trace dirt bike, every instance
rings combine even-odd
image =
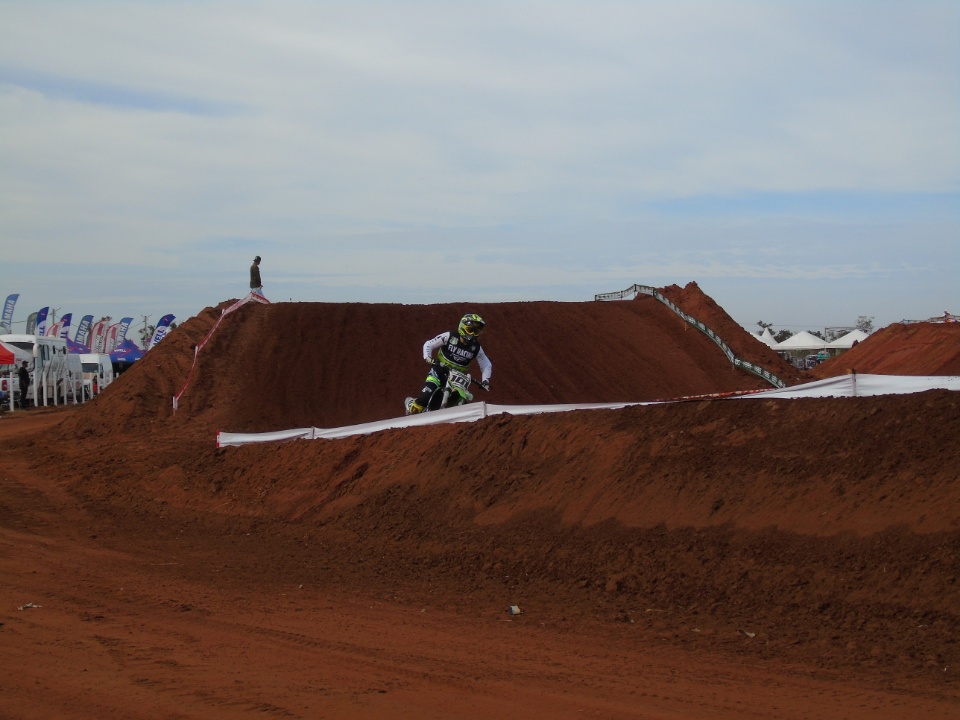
[[[443,387],[437,389],[431,397],[427,405],[422,412],[425,412],[459,406],[473,401],[474,396],[469,389],[471,384],[475,384],[487,391],[487,387],[467,373],[463,373],[450,367],[446,382]],[[407,397],[405,401],[406,415],[410,414],[410,407],[415,398]]]

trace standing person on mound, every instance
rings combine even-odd
[[[484,352],[478,340],[486,325],[479,315],[470,313],[463,316],[459,323],[457,330],[444,332],[429,340],[423,346],[423,356],[426,362],[431,365],[431,370],[419,395],[409,403],[408,410],[411,415],[423,412],[436,392],[445,385],[451,368],[466,374],[471,363],[475,358],[481,370],[481,387],[488,391],[492,372],[492,364]],[[433,350],[438,350],[436,359],[432,358]]]
[[[250,286],[251,292],[261,296],[263,296],[261,276],[260,274],[259,265],[261,261],[261,257],[258,254],[254,259],[250,269]]]

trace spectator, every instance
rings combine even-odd
[[[18,373],[20,396],[20,404],[22,409],[26,409],[28,406],[28,390],[30,383],[30,374],[27,368],[27,361],[23,361],[20,368],[18,368]]]
[[[262,258],[258,255],[254,259],[250,269],[250,288],[252,292],[263,297],[263,287],[259,267]]]

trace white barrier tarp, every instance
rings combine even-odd
[[[217,447],[237,446],[252,443],[274,442],[298,439],[334,439],[369,434],[389,429],[474,421],[497,414],[525,415],[595,409],[617,409],[639,405],[664,404],[660,402],[637,402],[537,405],[497,405],[480,402],[449,409],[331,429],[307,428],[259,433],[239,433],[217,432]],[[787,388],[781,388],[741,395],[732,395],[722,399],[783,399],[869,396],[913,393],[936,389],[960,391],[960,376],[894,376],[859,374],[849,374]],[[681,398],[672,403],[690,399]]]
[[[313,439],[314,427],[257,433],[225,433],[218,430],[217,437],[217,447],[246,444],[252,442],[259,442],[263,443],[287,441],[297,439]]]
[[[860,397],[882,395],[915,393],[935,389],[943,389],[960,391],[960,376],[902,376],[859,374],[848,374],[791,387],[774,389],[753,394],[741,396],[735,399],[788,399],[810,397]]]
[[[491,415],[503,414],[522,415],[589,409],[619,409],[627,406],[647,403],[613,403],[515,406],[489,404],[481,402],[448,409],[330,429],[318,428],[306,428],[294,430],[259,433],[231,433],[220,431],[217,435],[218,447],[234,446],[257,442],[272,442],[296,439],[334,439],[369,434],[390,429],[475,421]]]
[[[467,405],[431,412],[350,426],[330,429],[315,428],[314,439],[332,439],[358,435],[369,434],[388,429],[463,422],[473,422],[489,415],[488,406],[484,403],[475,403]]]

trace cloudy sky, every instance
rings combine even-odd
[[[760,320],[794,331],[852,324],[863,314],[878,326],[960,310],[960,4],[952,0],[494,1],[100,1],[0,0],[0,298],[20,292],[15,321],[46,305],[62,313],[188,319],[204,308],[247,293],[250,260],[260,254],[266,295],[273,301],[396,302],[582,301],[638,283],[659,286],[695,282],[749,330]]]

